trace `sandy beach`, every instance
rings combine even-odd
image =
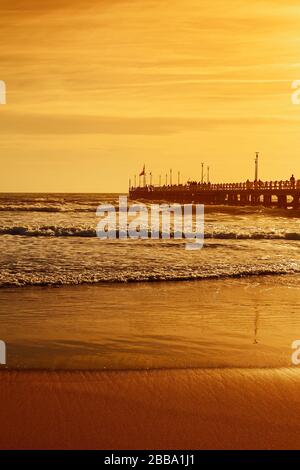
[[[300,424],[298,419],[300,408],[300,378],[299,369],[207,369],[105,372],[55,372],[41,371],[11,372],[2,371],[0,375],[0,421],[5,424],[0,433],[0,449],[221,449],[298,449],[300,444]]]
[[[297,449],[300,445],[300,425],[298,419],[300,412],[300,369],[291,366],[291,342],[299,337],[299,284],[297,276],[273,276],[238,280],[130,285],[53,288],[2,289],[0,304],[2,313],[0,324],[3,337],[7,342],[7,369],[0,370],[0,419],[4,425],[0,433],[0,449],[160,449],[164,450],[191,449]]]

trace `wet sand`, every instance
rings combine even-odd
[[[0,370],[0,449],[250,449],[300,449],[300,367],[291,367],[291,342],[299,337],[299,276],[272,277],[221,281],[84,287],[53,289],[2,289],[0,297],[1,317],[0,322],[1,338],[6,341],[9,370]]]
[[[0,371],[0,416],[1,422],[0,449],[199,449],[298,449],[300,445],[300,368],[276,369],[208,369],[96,372]]]
[[[300,276],[268,276],[236,279],[185,282],[121,284],[51,288],[0,289],[0,338],[7,343],[7,365],[10,370],[28,369],[49,370],[103,370],[219,368],[278,368],[291,366],[291,343],[300,337]]]

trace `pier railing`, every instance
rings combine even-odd
[[[279,181],[258,181],[252,182],[248,181],[241,183],[201,183],[192,181],[185,184],[173,185],[162,185],[164,186],[149,185],[129,188],[132,190],[145,190],[152,191],[150,190],[161,191],[185,191],[190,190],[197,191],[222,191],[235,190],[239,191],[244,190],[283,190],[281,189],[289,190],[293,190],[295,189],[300,190],[300,179],[294,182],[289,180],[283,180]]]

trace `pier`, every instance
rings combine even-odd
[[[130,185],[129,192],[130,199],[140,200],[163,201],[182,203],[196,203],[208,205],[254,206],[275,207],[289,209],[287,208],[300,209],[300,180],[296,181],[292,180],[284,181],[271,181],[265,182],[259,181],[239,183],[223,183],[219,184],[192,182],[184,184],[156,186],[151,184],[135,187]]]

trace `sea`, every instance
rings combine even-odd
[[[135,369],[204,367],[291,367],[292,342],[300,338],[300,211],[258,207],[205,206],[204,245],[200,250],[186,250],[186,240],[175,239],[171,234],[169,239],[99,239],[95,233],[99,219],[96,214],[97,207],[102,204],[118,206],[119,194],[0,194],[0,338],[7,346],[7,364],[1,367],[16,369]]]

